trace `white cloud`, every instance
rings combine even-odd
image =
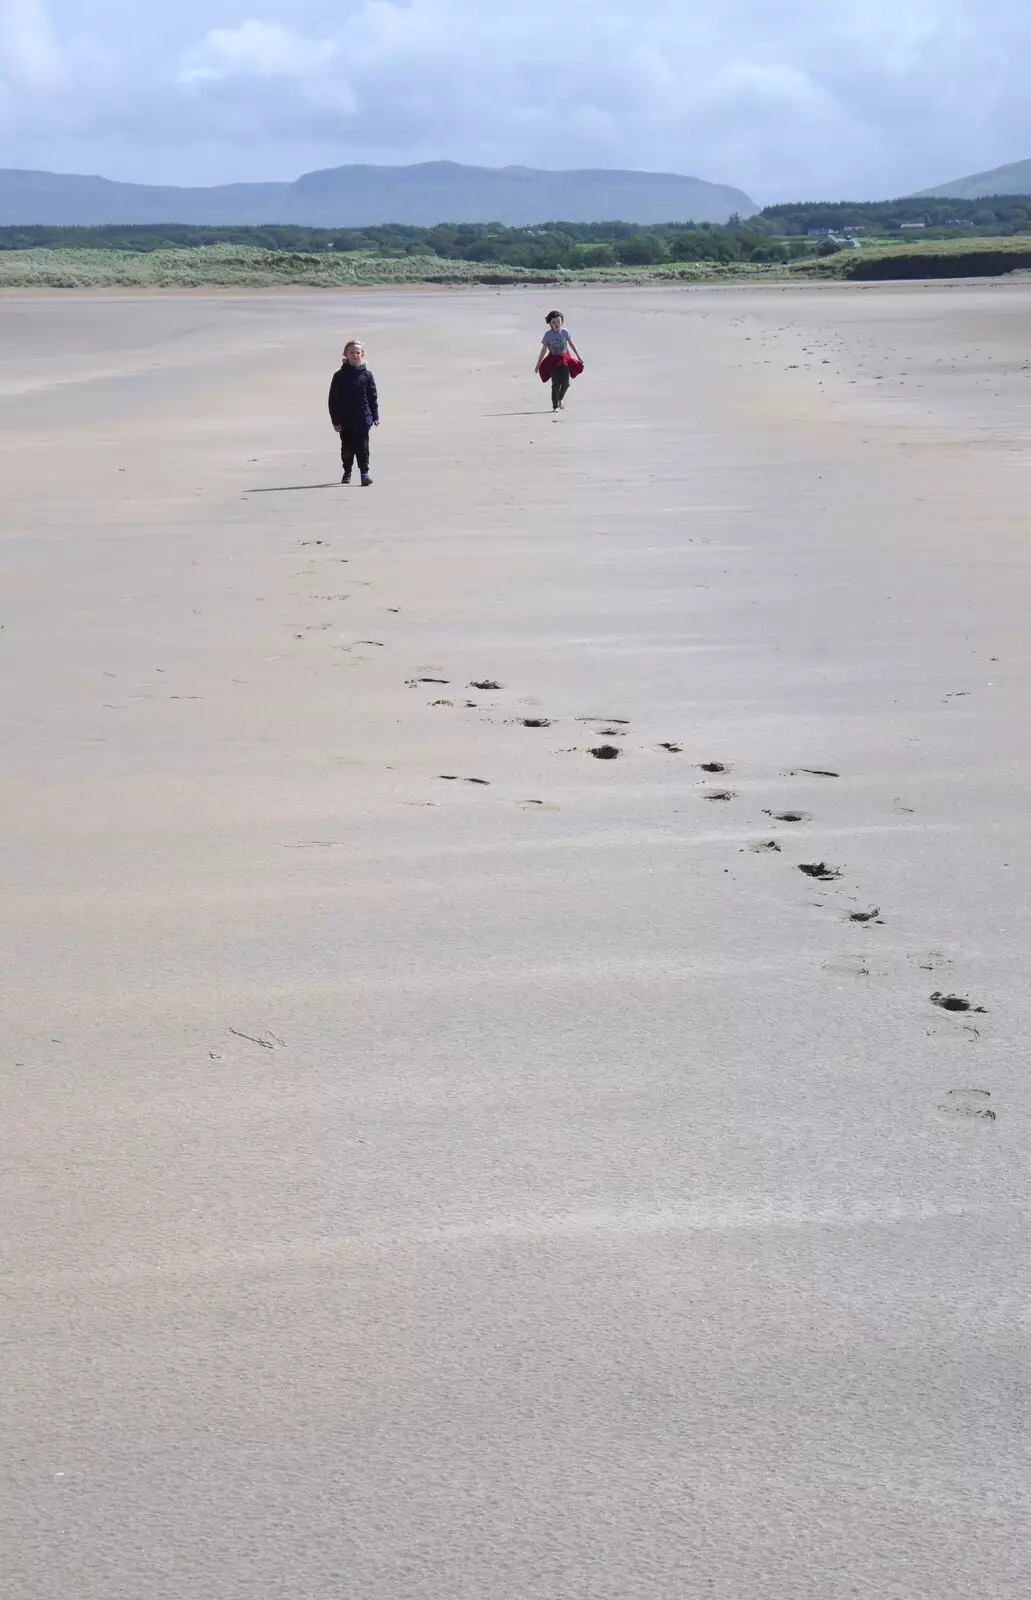
[[[57,87],[64,77],[65,61],[58,44],[56,31],[44,0],[0,0],[0,78],[8,87],[47,92]]]
[[[234,76],[317,78],[333,67],[339,56],[339,46],[333,39],[310,39],[283,25],[250,19],[234,30],[213,28],[200,44],[183,52],[177,74],[178,81],[186,86],[202,83],[215,83]]]
[[[1026,0],[725,0],[519,0],[188,0],[160,8],[131,0],[13,0],[0,0],[0,130],[10,164],[104,170],[115,176],[186,182],[292,176],[304,169],[358,160],[396,162],[442,157],[488,164],[603,165],[675,170],[740,184],[758,197],[894,193],[1031,154],[1031,98],[1026,91],[1026,63],[1031,57],[1031,9]]]
[[[285,25],[248,19],[235,29],[212,29],[200,43],[182,53],[174,78],[179,87],[192,96],[206,94],[216,107],[220,99],[233,105],[239,131],[251,137],[262,127],[261,105],[270,91],[278,94],[277,121],[282,119],[284,93],[288,94],[287,109],[292,108],[295,119],[302,121],[315,112],[346,118],[358,112],[358,102],[343,77],[340,43],[332,38],[311,38]],[[249,105],[250,114],[240,118],[241,101]]]

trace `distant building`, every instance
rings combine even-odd
[[[862,248],[860,241],[856,238],[847,236],[851,233],[861,231],[857,229],[846,229],[840,233],[833,229],[824,228],[820,229],[808,229],[808,236],[826,240],[836,245],[843,246],[847,245],[856,248]]]
[[[926,223],[922,221],[917,222],[904,222],[900,224],[901,230],[920,230],[925,229]]]

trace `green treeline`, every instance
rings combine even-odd
[[[950,237],[1031,233],[1031,195],[972,200],[914,198],[885,202],[843,202],[773,205],[746,221],[733,217],[726,226],[686,222],[644,226],[619,222],[579,223],[553,222],[517,229],[498,224],[440,224],[431,228],[394,224],[338,229],[283,225],[213,227],[167,224],[84,227],[0,226],[0,250],[115,250],[135,253],[230,244],[305,255],[360,252],[387,259],[420,256],[548,270],[653,265],[669,262],[786,262],[800,259],[818,248],[817,230],[854,230],[871,237],[899,233],[904,223],[924,223],[923,235]]]
[[[771,225],[777,233],[789,236],[807,233],[811,229],[859,229],[866,235],[891,234],[901,229],[904,223],[923,223],[927,232],[940,230],[949,237],[982,234],[994,236],[1031,232],[1031,194],[966,200],[938,197],[915,197],[882,202],[840,202],[770,205],[758,217],[750,219],[749,227],[761,223]]]
[[[12,226],[0,228],[0,250],[114,250],[137,253],[225,244],[253,246],[272,251],[305,254],[366,252],[384,258],[436,256],[440,258],[548,270],[686,262],[786,261],[808,253],[809,241],[777,241],[769,225],[733,220],[729,226],[670,224],[645,227],[623,223],[550,223],[531,228],[509,228],[499,224],[442,224],[430,229],[397,224],[355,229],[324,229],[276,224],[257,227],[215,227],[176,225],[109,225],[97,227]]]

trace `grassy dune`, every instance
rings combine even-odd
[[[111,250],[35,250],[0,252],[0,286],[69,288],[138,286],[159,287],[259,287],[289,285],[332,288],[364,284],[411,282],[516,282],[541,276],[518,268],[449,261],[435,256],[390,258],[325,254],[297,254],[238,245],[217,245],[204,247],[160,250],[144,254]]]
[[[790,276],[785,267],[747,263],[724,265],[708,262],[672,263],[666,265],[544,271],[499,264],[452,260],[433,255],[392,258],[366,254],[305,254],[226,244],[140,253],[114,250],[33,250],[0,252],[0,288],[168,287],[172,288],[286,286],[336,288],[406,283],[438,285],[588,282],[705,282]]]
[[[876,242],[861,251],[840,252],[847,257],[844,275],[856,280],[990,276],[1031,268],[1031,237],[1017,235],[997,238],[968,238],[945,240]]]
[[[457,261],[431,255],[392,258],[366,254],[303,254],[230,244],[139,253],[111,249],[0,251],[0,288],[239,287],[297,286],[329,289],[390,284],[519,284],[575,282],[672,283],[784,280],[799,278],[877,279],[991,275],[1031,267],[1031,245],[1026,237],[914,241],[870,241],[861,252],[846,248],[832,255],[784,264],[689,262],[654,266],[542,271],[499,264]]]

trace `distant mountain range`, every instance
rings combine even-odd
[[[514,227],[548,221],[725,222],[734,213],[749,217],[759,209],[742,190],[675,174],[613,170],[547,171],[521,167],[479,168],[446,161],[401,167],[347,166],[308,173],[291,183],[250,183],[198,188],[128,184],[97,177],[0,168],[0,225],[79,225],[169,223],[204,225],[255,225],[274,222],[323,227],[358,227],[389,222],[426,226],[449,222],[498,222]]]
[[[919,192],[919,197],[939,197],[971,199],[1001,195],[1031,195],[1031,160],[1024,160],[958,179],[942,185]]]

